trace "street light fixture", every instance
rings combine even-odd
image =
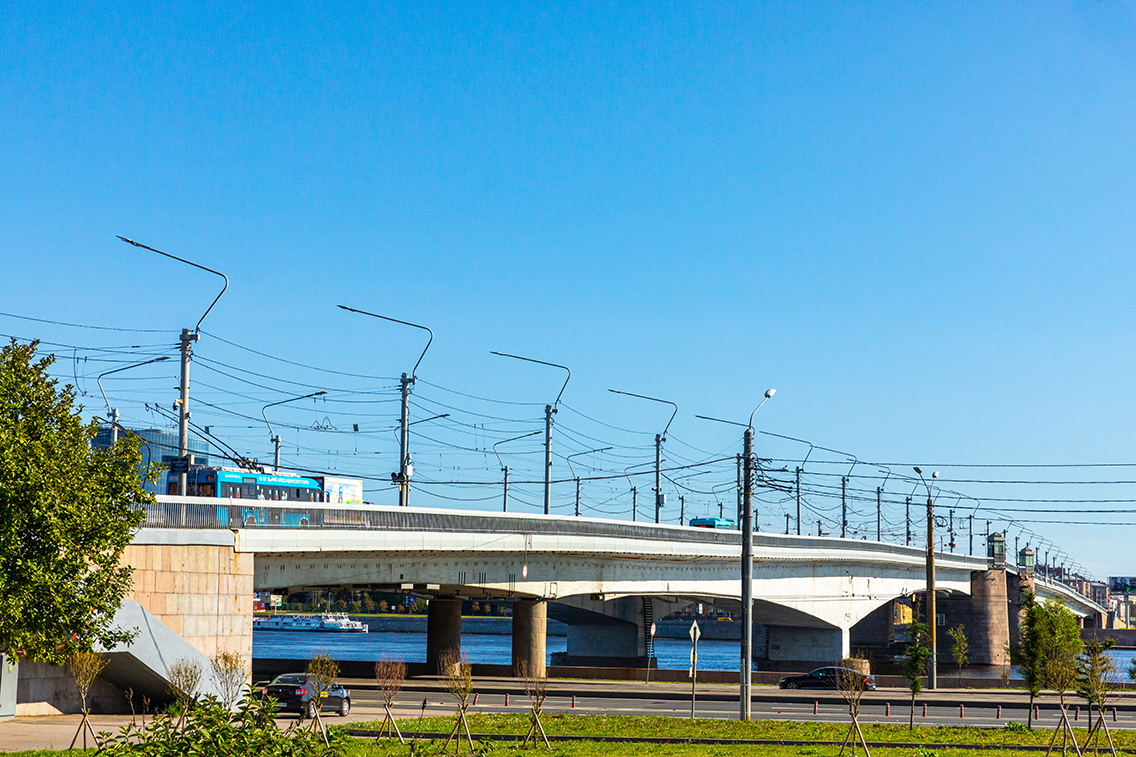
[[[610,392],[671,405],[674,409],[671,417],[661,435],[655,434],[655,485],[654,490],[656,495],[655,500],[655,523],[661,523],[661,510],[665,502],[665,496],[662,491],[661,482],[661,455],[662,445],[666,440],[667,431],[677,414],[678,408],[677,404],[670,401],[639,394],[612,389],[608,389]]]
[[[112,446],[117,443],[118,439],[119,417],[119,412],[117,408],[111,409],[104,390],[101,383],[102,378],[109,375],[149,364],[168,360],[170,356],[162,356],[155,358],[114,369],[104,372],[97,377],[97,382],[108,411],[109,420],[111,424],[111,442]]]
[[[325,395],[327,391],[319,391],[317,392],[295,397],[288,398],[283,400],[265,405],[262,409],[262,416],[268,426],[270,434],[270,440],[274,445],[274,463],[273,470],[278,473],[280,466],[280,460],[281,438],[279,434],[274,434],[271,424],[268,419],[265,412],[268,408],[288,403],[318,396]]]
[[[751,721],[751,690],[753,599],[752,595],[753,547],[753,433],[753,417],[763,404],[776,393],[776,389],[768,389],[761,403],[751,413],[748,425],[704,416],[696,416],[704,419],[746,426],[743,447],[744,468],[743,493],[741,576],[742,632],[740,670],[740,720]]]
[[[923,476],[921,468],[915,465],[914,470],[919,476],[927,491],[927,543],[926,566],[927,596],[927,614],[929,630],[930,660],[928,675],[928,688],[932,690],[937,689],[937,628],[935,572],[934,537],[934,505],[932,495],[932,487]],[[936,470],[932,475],[932,482],[940,475]]]

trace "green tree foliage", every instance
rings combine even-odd
[[[71,385],[59,389],[48,373],[55,356],[37,357],[37,343],[22,345],[14,341],[0,349],[0,608],[0,651],[59,665],[77,651],[90,651],[96,643],[108,647],[129,640],[131,633],[111,630],[111,623],[131,580],[131,568],[119,566],[120,556],[144,516],[142,506],[153,498],[144,490],[138,473],[141,457],[138,438],[125,433],[111,451],[95,451],[89,446],[98,424],[82,422]]]
[[[1083,645],[1076,617],[1062,602],[1047,599],[1041,606],[1041,612],[1039,654],[1042,684],[1057,693],[1064,706],[1066,694],[1075,687],[1077,678],[1077,659],[1082,650]]]
[[[1022,613],[1022,620],[1019,630],[1019,638],[1016,644],[1010,644],[1011,663],[1018,665],[1022,673],[1025,684],[1030,696],[1028,712],[1028,727],[1032,728],[1033,707],[1034,699],[1040,695],[1042,680],[1041,647],[1041,637],[1044,627],[1044,613],[1042,605],[1037,602],[1035,593],[1023,587],[1019,601]]]
[[[922,691],[923,683],[923,677],[926,673],[927,662],[930,656],[929,641],[929,630],[926,624],[914,617],[910,625],[911,642],[907,649],[903,671],[911,692],[911,702],[909,724],[909,728],[913,729],[915,704],[917,695]]]
[[[948,633],[952,640],[952,645],[951,654],[957,666],[959,687],[961,688],[962,682],[962,678],[961,673],[963,665],[968,662],[969,648],[969,642],[965,633],[964,626],[960,624],[948,630]]]

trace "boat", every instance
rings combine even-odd
[[[325,613],[321,614],[278,614],[263,616],[253,616],[253,629],[255,630],[357,633],[367,633],[369,629],[367,625],[352,619],[344,613]]]

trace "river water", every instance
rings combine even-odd
[[[409,662],[425,662],[426,634],[410,632],[373,632],[365,634],[350,634],[255,630],[253,634],[253,658],[306,659],[324,652],[334,659],[371,661],[384,656]],[[508,664],[511,660],[511,636],[498,634],[462,634],[462,650],[473,664]],[[699,641],[699,670],[737,670],[739,658],[739,641],[703,640]],[[688,669],[691,646],[690,640],[656,639],[654,643],[659,669]],[[1115,650],[1110,653],[1117,661],[1121,674],[1125,677],[1136,650]],[[565,651],[567,640],[565,636],[547,636],[547,654]],[[940,676],[949,675],[955,665],[948,659],[939,659]]]

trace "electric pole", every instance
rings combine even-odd
[[[949,531],[950,539],[949,544],[950,552],[954,555],[956,546],[955,537],[955,533],[953,519],[954,509],[949,510]]]
[[[613,389],[609,389],[610,392],[670,405],[674,408],[672,415],[662,433],[655,435],[655,485],[653,490],[655,494],[655,523],[661,523],[661,511],[665,503],[665,495],[662,490],[661,483],[662,444],[666,441],[669,426],[677,414],[678,407],[676,403],[670,401],[643,395]]]
[[[743,491],[742,536],[742,586],[741,597],[742,611],[741,688],[741,707],[740,718],[744,721],[751,721],[751,687],[753,600],[752,596],[753,544],[753,506],[752,497],[753,475],[753,428],[748,427],[744,436],[744,468]]]
[[[117,236],[120,240],[137,247],[145,249],[222,277],[224,281],[223,288],[201,317],[193,330],[182,329],[179,339],[179,346],[181,353],[180,393],[178,402],[179,410],[179,458],[187,470],[190,460],[188,445],[188,427],[190,415],[189,406],[189,368],[192,356],[191,345],[199,339],[201,324],[225,292],[229,283],[227,277],[222,273],[182,258],[131,240],[122,236]],[[187,471],[179,471],[177,488],[179,496],[185,496],[187,492]]]
[[[911,496],[906,497],[905,510],[905,541],[906,545],[910,545],[911,541],[911,523],[910,516]]]
[[[577,476],[575,479],[576,488],[575,499],[575,516],[579,518],[580,512],[580,495],[581,479]]]
[[[743,459],[742,455],[736,455],[737,469],[737,522],[740,530],[743,517],[743,510],[744,506],[743,501]]]
[[[934,507],[931,487],[922,476],[922,470],[918,467],[914,467],[915,472],[919,475],[927,490],[927,547],[926,568],[927,590],[927,622],[929,630],[929,638],[930,656],[928,672],[928,689],[937,689],[937,620],[935,574],[934,533]],[[938,477],[938,471],[932,473],[932,481]]]
[[[846,538],[847,526],[847,515],[846,492],[847,477],[842,477],[841,482],[841,503],[842,511],[841,534],[841,538]]]
[[[679,495],[680,503],[680,512],[679,525],[685,525],[685,495]]]
[[[559,401],[571,376],[571,370],[565,366],[535,359],[495,351],[491,351],[491,354],[562,369],[567,371],[568,375],[554,403],[545,407],[545,451],[544,474],[544,514],[550,514],[551,508],[551,474],[552,468],[551,435],[553,420],[552,416],[557,412]]]
[[[796,466],[796,512],[797,534],[799,537],[801,533],[801,466]]]
[[[633,506],[632,511],[633,519],[632,517],[633,522],[637,520],[637,487],[632,485],[632,502]]]
[[[499,445],[526,438],[539,434],[541,431],[534,431],[529,433],[496,442],[492,448],[502,470],[504,487],[503,492],[503,512],[508,512],[508,492],[510,467],[504,464],[497,449]]]
[[[877,541],[882,542],[881,514],[882,502],[882,487],[877,487]]]
[[[968,555],[973,556],[973,513],[968,518]]]
[[[503,512],[508,512],[508,495],[509,473],[509,466],[502,466],[503,478]]]
[[[274,433],[271,424],[267,418],[266,413],[267,408],[318,396],[325,395],[327,391],[320,391],[301,396],[288,398],[287,399],[265,405],[262,409],[262,415],[269,429],[270,435],[270,439],[274,445],[274,464],[273,471],[278,472],[280,468],[280,459],[281,439],[280,435]]]

